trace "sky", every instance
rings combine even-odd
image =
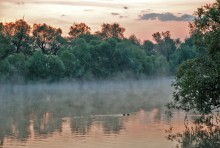
[[[200,7],[205,4],[215,2],[215,0],[0,0],[0,22],[6,23],[7,22],[12,22],[24,18],[28,23],[32,25],[35,23],[45,23],[52,26],[62,28],[64,37],[68,34],[70,26],[74,23],[86,23],[91,29],[93,33],[101,29],[101,24],[106,23],[118,23],[126,29],[125,36],[128,37],[133,34],[137,36],[141,41],[148,40],[152,40],[152,34],[156,32],[161,32],[170,31],[172,38],[177,38],[184,39],[189,36],[189,30],[188,26],[190,21],[194,19],[193,13]]]

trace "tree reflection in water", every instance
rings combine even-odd
[[[44,139],[63,132],[64,128],[63,127],[65,118],[69,118],[68,122],[71,134],[76,135],[92,134],[89,132],[97,128],[101,129],[104,135],[119,134],[125,129],[125,123],[127,119],[132,117],[132,113],[141,111],[139,110],[150,111],[155,108],[160,109],[169,100],[172,90],[169,86],[171,79],[157,80],[147,80],[117,81],[113,82],[109,81],[77,83],[45,84],[9,85],[0,85],[0,147],[7,145],[7,140],[18,141],[24,143],[28,143],[28,140],[37,139]],[[159,121],[162,117],[159,115],[154,118]],[[129,113],[131,116],[123,116],[123,113]]]
[[[80,135],[86,135],[89,131],[91,127],[93,121],[92,120],[90,117],[78,117],[76,118],[72,118],[71,122],[71,126],[70,124],[72,132]]]
[[[176,147],[191,148],[219,148],[220,146],[220,122],[219,124],[220,119],[220,115],[218,114],[212,115],[204,115],[198,116],[193,119],[192,118],[193,124],[190,124],[188,120],[190,118],[186,116],[184,124],[185,124],[185,128],[182,132],[174,133],[173,132],[173,128],[171,127],[167,130],[166,131],[168,134],[167,139],[173,141],[177,141],[178,145],[177,143]]]
[[[122,118],[111,117],[107,117],[105,120],[104,119],[102,124],[104,129],[104,133],[106,134],[110,134],[112,133],[117,134],[123,129],[124,129],[123,121]]]

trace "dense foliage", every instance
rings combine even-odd
[[[177,72],[176,80],[173,84],[176,90],[174,94],[174,102],[170,103],[169,107],[180,109],[187,111],[194,110],[204,114],[208,114],[219,109],[220,107],[220,45],[220,0],[218,0],[212,4],[208,4],[198,9],[196,13],[195,12],[196,17],[194,21],[190,26],[191,28],[191,32],[194,37],[194,44],[197,50],[201,51],[201,54],[196,58],[183,63],[179,68]]]
[[[90,27],[83,23],[74,23],[70,28],[69,37],[63,37],[61,28],[55,28],[46,24],[35,24],[32,26],[23,20],[21,19],[15,22],[5,23],[0,23],[0,80],[20,81],[26,81],[47,80],[52,81],[62,79],[81,79],[104,78],[121,77],[125,78],[130,77],[169,75],[174,74],[177,66],[188,59],[193,58],[198,55],[190,38],[186,39],[184,43],[182,43],[177,39],[172,39],[169,31],[160,33],[158,32],[153,35],[155,42],[147,40],[142,43],[140,41],[135,35],[131,35],[128,39],[124,37],[125,28],[116,23],[112,24],[104,24],[101,26],[101,30],[91,34]]]

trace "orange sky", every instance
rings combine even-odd
[[[112,23],[117,22],[126,28],[125,37],[134,34],[143,41],[144,40],[148,39],[152,40],[152,34],[159,31],[160,32],[170,30],[173,38],[179,38],[183,39],[189,35],[188,23],[193,17],[191,16],[198,7],[207,3],[212,3],[216,0],[145,0],[61,0],[0,0],[0,22],[10,22],[24,17],[27,22],[31,24],[38,23],[45,23],[57,27],[61,27],[65,36],[68,32],[70,27],[74,22],[78,23],[83,22],[90,26],[93,32],[99,30],[102,23]]]

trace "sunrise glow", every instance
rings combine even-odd
[[[214,2],[214,0],[197,0],[193,1],[189,0],[178,0],[180,1],[172,0],[116,0],[86,0],[82,1],[66,0],[62,1],[54,0],[49,1],[39,0],[25,0],[21,1],[13,0],[0,0],[0,7],[1,8],[0,15],[0,21],[4,22],[8,22],[17,20],[24,17],[27,22],[31,24],[38,23],[46,23],[53,26],[57,27],[61,27],[63,30],[63,35],[67,35],[70,26],[75,22],[83,22],[92,28],[92,32],[99,30],[102,23],[111,23],[116,22],[120,24],[126,28],[125,36],[128,36],[134,34],[142,40],[148,39],[152,39],[151,35],[155,32],[160,31],[158,32],[170,30],[173,36],[174,37],[183,39],[189,35],[188,20],[183,20],[177,21],[168,19],[164,21],[157,18],[141,18],[141,16],[150,14],[154,13],[159,15],[165,13],[170,13],[176,16],[180,16],[185,14],[192,15],[195,10],[202,5]]]

